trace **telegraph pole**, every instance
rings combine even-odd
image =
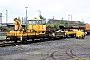
[[[70,25],[69,20],[69,16],[71,15],[68,15],[68,27]]]
[[[0,33],[2,30],[2,13],[0,13]]]
[[[68,26],[70,26],[70,24],[71,24],[69,20],[69,16],[70,16],[72,22],[72,14],[71,14],[69,15],[68,14]]]
[[[53,19],[54,21],[54,17],[53,15]]]
[[[29,7],[25,7],[26,9],[26,30],[27,28],[27,8]]]
[[[7,25],[8,17],[8,10],[6,10],[6,23]]]
[[[72,22],[72,14],[69,14],[71,15],[67,15],[70,16]]]

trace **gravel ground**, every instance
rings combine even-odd
[[[34,43],[26,45],[20,45],[12,46],[4,47],[0,47],[0,60],[71,60],[75,58],[86,58],[90,59],[90,36],[86,36],[85,39],[77,39],[73,38],[63,39],[51,41],[42,42]]]

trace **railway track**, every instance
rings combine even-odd
[[[15,43],[12,41],[6,42],[8,41],[3,41],[1,42],[0,43],[0,47],[12,46],[20,45],[22,43],[19,42]]]
[[[83,49],[87,49],[84,47],[80,45],[72,45],[72,46],[68,46],[67,49],[64,51],[65,52],[65,55],[62,54],[62,55],[57,52],[60,50],[59,48],[58,49],[56,48],[57,50],[55,51],[54,48],[53,49],[51,49],[47,52],[47,54],[43,54],[42,52],[41,57],[42,57],[42,60],[48,60],[48,58],[51,58],[52,60],[58,60],[57,56],[67,56],[63,58],[62,57],[58,59],[62,59],[62,60],[71,60],[75,58],[83,58],[83,57],[80,57],[80,55],[82,56],[82,55],[87,56],[87,55],[90,55],[89,53],[88,54],[86,53],[83,54],[81,53],[81,54],[75,54],[74,50],[76,49],[79,48],[79,47]],[[55,53],[58,53],[58,54],[55,54]],[[43,57],[43,56],[46,56],[46,57]],[[59,54],[59,55],[58,54]],[[88,59],[88,58],[87,59]]]
[[[13,41],[8,40],[4,39],[3,39],[1,40],[0,41],[0,47],[12,46],[21,45],[32,44],[30,43],[42,42],[41,40],[37,40],[33,41],[32,40],[28,40],[24,42],[17,41],[16,43]]]
[[[74,58],[78,57],[72,52],[74,49],[75,48],[68,48],[66,51],[66,53],[69,57]]]
[[[35,55],[35,57],[38,55],[40,57],[40,60],[73,60],[74,58],[89,58],[90,55],[90,53],[88,53],[90,48],[89,46],[87,46],[87,44],[84,42],[85,44],[82,43],[80,42],[80,45],[78,41],[78,39],[76,39],[76,42],[74,40],[73,43],[69,44],[69,42],[72,42],[71,40],[73,39],[71,38],[71,40],[69,39],[69,40],[66,39],[64,41],[61,42],[62,41],[58,42],[58,41],[52,42],[50,41],[50,42],[47,42],[45,44],[43,42],[44,46],[42,45],[42,43],[41,43],[40,44],[38,43],[37,45],[36,43],[34,45],[32,44],[29,47],[32,47],[32,48],[38,45],[38,47],[40,46],[40,47],[45,47],[46,49],[45,49],[44,48],[42,49],[42,48],[38,48],[38,52],[37,49],[36,50],[34,49],[34,51],[32,51],[32,52],[30,51],[31,53],[30,54],[31,57],[33,55],[34,56]],[[18,41],[17,44],[16,43],[12,42],[13,44],[20,45],[20,44],[23,44],[23,43],[19,43]],[[34,43],[28,40],[29,43],[26,43],[26,44]],[[81,40],[81,41],[84,41],[84,40]],[[69,41],[69,42],[66,42],[66,41]],[[53,44],[56,44],[56,45]],[[27,46],[27,45],[24,45]],[[76,43],[74,44],[74,43]],[[45,45],[45,44],[47,44]],[[22,45],[20,47],[22,46]],[[56,45],[58,45],[56,46]],[[47,46],[49,46],[47,47]],[[49,48],[49,47],[51,47]],[[87,51],[85,52],[85,51]],[[78,53],[78,52],[80,52]],[[82,52],[84,52],[82,53]],[[33,53],[31,54],[31,53]],[[79,40],[80,41],[80,40]],[[9,42],[8,43],[9,43]],[[77,43],[78,42],[78,43]],[[19,43],[19,44],[18,43]],[[24,43],[25,44],[25,43]],[[64,43],[65,43],[65,44]],[[60,45],[59,45],[60,44]],[[18,46],[19,47],[19,46]],[[33,46],[33,47],[32,47]],[[25,47],[26,48],[26,47]],[[36,47],[37,48],[37,47]],[[31,49],[31,48],[30,48]],[[88,57],[87,57],[88,56]],[[38,58],[38,57],[37,58]]]
[[[10,40],[6,41],[6,39],[2,39],[1,41],[0,39],[0,47],[12,46],[21,45],[22,44],[26,44],[27,43],[27,44],[31,42],[26,42],[23,43],[19,41],[16,43],[13,41],[8,41]]]

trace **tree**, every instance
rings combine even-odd
[[[49,23],[45,25],[47,26],[45,27],[51,27],[51,24]]]
[[[59,29],[59,24],[56,24],[55,22],[54,26],[58,31]]]
[[[57,28],[57,24],[54,24],[54,27]]]
[[[71,24],[71,26],[78,26],[78,24]]]
[[[64,24],[64,20],[62,20],[61,19],[60,24]]]
[[[66,27],[68,24],[68,22],[66,20],[64,24],[65,24]]]
[[[60,26],[64,26],[64,24],[59,24]]]
[[[78,21],[78,25],[81,26],[83,25],[82,22]]]
[[[45,18],[41,15],[39,15],[40,19],[42,19],[46,20],[46,18]]]

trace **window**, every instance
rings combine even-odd
[[[46,21],[44,20],[42,20],[42,24],[46,24]]]
[[[29,24],[46,24],[46,21],[44,20],[29,20]]]
[[[42,24],[42,21],[40,20],[39,19],[38,24]]]
[[[32,24],[33,22],[34,21],[29,21],[29,24]]]
[[[33,24],[37,24],[37,21],[35,20],[34,19]]]
[[[43,20],[39,20],[38,23],[39,24],[45,24],[47,23]]]
[[[29,24],[37,24],[37,21],[35,20],[31,20],[30,19]]]

